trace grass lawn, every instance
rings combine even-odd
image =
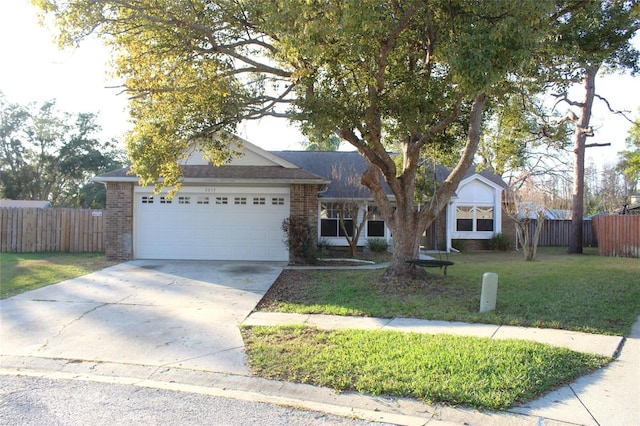
[[[440,402],[492,409],[505,409],[519,402],[523,402],[590,372],[607,363],[606,358],[530,342],[511,340],[495,340],[478,338],[383,331],[348,330],[326,331],[308,327],[246,327],[242,329],[250,365],[258,375],[271,379],[292,381],[330,387],[340,391],[356,391],[368,394],[412,397],[430,402]]]
[[[524,262],[521,253],[477,252],[448,256],[456,263],[449,268],[447,277],[435,272],[429,284],[415,282],[404,286],[382,284],[378,279],[384,270],[285,270],[258,305],[257,310],[383,317],[405,317],[558,328],[606,334],[627,335],[640,312],[640,261],[636,259],[600,257],[595,250],[586,249],[583,256],[566,255],[566,248],[546,248],[541,248],[537,262]],[[427,401],[494,409],[501,409],[532,399],[605,365],[608,359],[531,342],[512,340],[498,340],[440,335],[435,336],[387,331],[344,330],[327,331],[306,327],[244,327],[242,331],[251,367],[259,376],[332,387],[337,390],[354,390],[365,393],[413,397]],[[497,308],[494,312],[478,313],[483,272],[496,272],[499,276]]]
[[[94,271],[99,270],[117,263],[106,260],[102,253],[64,253],[55,252],[51,253],[0,253],[0,300],[23,292],[35,289],[87,274]]]
[[[377,280],[384,270],[285,270],[258,306],[258,310],[289,312],[382,317],[404,317],[557,328],[605,334],[627,335],[640,311],[640,263],[639,259],[602,257],[593,249],[585,249],[585,255],[567,255],[564,247],[554,248],[542,247],[536,262],[524,262],[521,253],[489,252],[474,252],[448,256],[456,264],[449,267],[447,277],[431,268],[434,279],[430,284],[419,283],[403,286],[382,284]],[[478,313],[483,272],[496,272],[499,277],[497,306],[495,312]]]

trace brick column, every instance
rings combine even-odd
[[[306,219],[306,223],[310,226],[313,238],[317,241],[318,227],[318,185],[292,184],[290,187],[290,217],[300,216]],[[293,261],[293,255],[290,251],[290,260]]]
[[[291,203],[290,210],[290,216],[300,216],[306,218],[308,224],[317,231],[318,185],[292,184],[290,190]]]
[[[105,224],[106,239],[105,244],[105,255],[108,260],[114,260],[121,261],[133,259],[133,248],[132,244],[133,232],[133,204],[134,200],[133,193],[134,183],[110,182],[105,185],[107,190],[106,201]]]

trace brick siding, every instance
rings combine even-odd
[[[290,187],[290,217],[300,216],[306,218],[306,222],[310,226],[313,238],[316,238],[318,230],[318,185],[292,184]],[[292,253],[290,251],[290,261],[294,260]]]
[[[134,201],[133,192],[134,183],[110,182],[106,184],[107,194],[107,199],[105,215],[105,255],[108,260],[122,261],[133,259],[133,203]]]

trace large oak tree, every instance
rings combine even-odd
[[[511,90],[512,77],[533,68],[534,54],[547,33],[549,21],[564,11],[552,1],[393,0],[328,1],[198,0],[32,0],[41,10],[55,19],[62,44],[74,44],[93,32],[104,38],[114,51],[115,67],[131,97],[131,111],[134,128],[127,141],[133,170],[145,184],[155,183],[161,175],[165,186],[180,184],[181,176],[176,159],[182,156],[191,141],[198,140],[214,163],[222,164],[234,154],[220,134],[222,130],[232,131],[240,121],[279,115],[297,121],[306,132],[335,133],[365,156],[369,166],[361,180],[371,191],[393,235],[393,259],[386,276],[406,278],[424,273],[403,261],[417,255],[420,236],[448,202],[474,158],[481,132],[483,114],[494,97]],[[445,181],[419,206],[415,205],[416,174],[426,154],[443,151],[456,154],[457,161]],[[382,178],[390,185],[393,199],[382,190]],[[392,148],[402,161],[395,161]]]

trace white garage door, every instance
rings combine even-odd
[[[170,200],[162,195],[154,195],[146,188],[138,188],[135,193],[134,222],[135,241],[134,246],[134,257],[141,259],[245,260],[288,261],[288,252],[283,242],[282,222],[289,214],[289,188],[267,190],[263,188],[217,188],[185,188]]]

